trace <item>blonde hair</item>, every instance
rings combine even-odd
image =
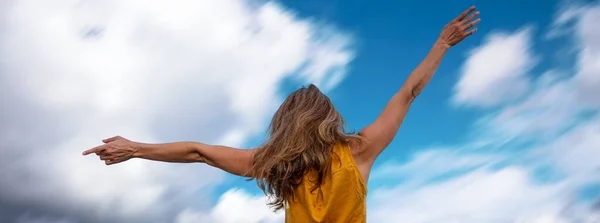
[[[275,113],[269,126],[269,139],[256,150],[250,172],[251,180],[255,178],[260,189],[272,199],[268,205],[276,211],[282,209],[285,203],[294,196],[294,190],[301,182],[304,175],[310,171],[315,171],[317,177],[315,186],[313,190],[317,189],[322,183],[330,167],[333,153],[333,146],[338,143],[347,143],[353,139],[360,140],[356,135],[345,132],[345,122],[328,97],[321,92],[316,86],[311,84],[307,87],[303,87],[290,94]]]

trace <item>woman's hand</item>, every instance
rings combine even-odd
[[[438,43],[448,47],[454,46],[470,35],[476,32],[477,28],[473,28],[476,24],[480,22],[480,18],[474,19],[479,15],[478,11],[471,13],[477,9],[473,6],[472,6],[456,18],[446,25],[442,31],[438,40]]]
[[[137,143],[131,141],[119,136],[116,136],[108,139],[102,140],[105,144],[83,152],[83,155],[87,155],[93,153],[99,156],[100,159],[104,161],[106,165],[110,165],[126,161],[134,157],[134,155],[138,150],[138,146],[136,146]]]

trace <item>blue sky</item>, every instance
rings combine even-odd
[[[600,4],[596,1],[456,1],[388,1],[372,2],[352,0],[245,1],[239,0],[174,1],[96,0],[25,0],[0,3],[0,152],[0,217],[1,222],[281,222],[282,213],[271,213],[256,185],[202,164],[173,164],[134,160],[107,168],[94,157],[80,157],[81,151],[97,145],[102,138],[119,135],[133,140],[152,143],[189,140],[247,148],[259,145],[271,115],[285,96],[302,85],[315,82],[330,96],[347,121],[349,129],[358,131],[374,119],[430,48],[444,25],[472,4],[479,8],[482,20],[477,33],[449,51],[430,84],[415,101],[396,138],[376,162],[369,182],[368,213],[369,222],[498,222],[592,222],[600,218],[597,206],[600,191],[600,120],[596,113],[600,108],[600,33],[595,23],[600,20]],[[95,36],[85,35],[93,29]]]

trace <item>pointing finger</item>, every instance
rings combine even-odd
[[[92,153],[99,153],[105,150],[105,145],[101,145],[85,151],[81,154],[85,155],[83,156],[91,154]]]

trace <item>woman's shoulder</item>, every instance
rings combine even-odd
[[[367,182],[370,173],[371,165],[368,161],[370,160],[365,156],[365,150],[362,145],[364,144],[359,140],[350,140],[345,143],[338,143],[335,147],[340,151],[345,152],[345,159],[340,160],[343,162],[342,166],[351,167],[351,169],[355,169],[359,171],[362,178],[363,182]]]

